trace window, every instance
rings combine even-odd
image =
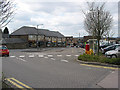
[[[5,46],[0,46],[0,49],[7,49],[7,47]]]
[[[31,40],[36,40],[36,35],[29,35],[28,39]]]

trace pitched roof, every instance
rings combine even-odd
[[[33,34],[37,34],[37,31],[35,27],[28,27],[24,26],[20,28],[12,33],[10,34],[13,35],[24,35]]]
[[[63,35],[57,31],[50,31],[47,29],[37,29],[34,27],[30,27],[24,26],[14,32],[10,34],[13,35],[34,35],[32,34],[37,35],[39,32],[39,35],[51,36],[56,37],[64,37],[64,35]]]

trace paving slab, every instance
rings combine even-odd
[[[104,88],[118,88],[118,79],[120,78],[119,75],[119,70],[114,70],[116,71],[113,71],[101,81],[96,85],[98,85]]]

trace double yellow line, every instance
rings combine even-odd
[[[82,64],[80,64],[80,65],[92,67],[101,68],[110,69],[114,69],[115,70],[120,68],[108,67],[102,66],[94,65]]]
[[[26,85],[19,81],[14,78],[8,78],[4,79],[6,80],[18,88],[22,89],[23,90],[34,90],[34,89]]]

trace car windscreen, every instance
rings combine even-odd
[[[4,46],[0,46],[0,49],[6,49],[8,48]]]
[[[120,45],[117,45],[116,48],[120,47]]]
[[[115,47],[115,45],[112,45],[107,47],[104,49],[108,49],[114,47]]]

